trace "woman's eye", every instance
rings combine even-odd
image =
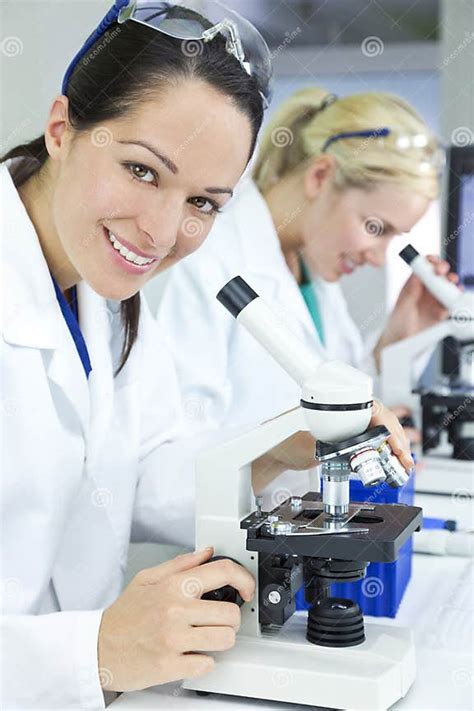
[[[147,183],[151,183],[157,180],[157,175],[154,170],[150,169],[143,165],[139,164],[127,163],[126,166],[132,175],[134,177],[142,182]]]
[[[197,197],[189,200],[189,202],[199,209],[202,213],[211,215],[220,212],[219,205],[213,201],[203,197]]]

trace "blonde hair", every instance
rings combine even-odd
[[[279,107],[263,134],[253,172],[253,179],[262,193],[284,177],[297,170],[306,168],[310,160],[326,153],[323,149],[328,140],[337,134],[389,127],[396,135],[411,136],[421,134],[427,138],[426,146],[403,149],[396,146],[394,141],[377,138],[346,138],[332,142],[327,148],[327,154],[336,158],[335,187],[342,189],[353,187],[370,189],[381,183],[397,183],[433,199],[439,194],[439,176],[433,160],[439,146],[437,139],[414,109],[402,99],[389,93],[369,92],[336,98],[320,87],[302,89],[294,94]],[[419,170],[424,163],[425,171]]]

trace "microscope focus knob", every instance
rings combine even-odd
[[[243,605],[244,601],[237,590],[233,587],[229,585],[226,585],[222,587],[205,593],[200,598],[204,600],[218,601],[231,602],[236,604],[240,607]],[[228,556],[214,556],[208,561],[208,563],[220,560],[231,560],[239,565],[241,565],[238,561]]]

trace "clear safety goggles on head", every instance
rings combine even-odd
[[[270,101],[272,90],[272,66],[269,48],[260,33],[251,23],[234,11],[229,9],[216,0],[178,0],[174,2],[155,2],[151,0],[115,0],[114,4],[71,62],[65,74],[62,85],[62,93],[66,94],[68,82],[74,68],[96,42],[112,24],[132,21],[143,24],[171,37],[184,41],[209,42],[219,34],[226,39],[226,50],[236,58],[247,73],[256,80],[266,109]]]
[[[401,151],[418,150],[420,153],[419,172],[425,174],[434,171],[439,175],[444,169],[446,162],[446,153],[443,147],[438,143],[433,146],[433,138],[424,133],[414,134],[405,134],[399,133],[391,129],[384,127],[359,131],[347,132],[336,134],[327,139],[322,148],[323,153],[334,143],[340,140],[358,138],[367,140],[367,147],[372,139],[377,139],[377,144]]]

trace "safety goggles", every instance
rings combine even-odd
[[[327,139],[322,148],[322,152],[325,152],[331,145],[340,140],[359,138],[365,139],[367,149],[370,145],[372,140],[376,140],[378,145],[391,148],[402,152],[412,150],[418,150],[420,154],[419,171],[422,175],[434,171],[439,175],[444,169],[446,162],[446,153],[443,147],[439,143],[433,144],[433,138],[427,134],[422,133],[418,134],[402,134],[386,127],[380,128],[349,132],[345,132],[333,135]]]
[[[183,46],[183,51],[198,52],[200,47],[190,45],[199,42],[208,43],[218,35],[225,37],[227,52],[233,55],[248,74],[256,80],[266,109],[270,101],[272,90],[272,67],[270,51],[264,39],[251,23],[234,11],[229,9],[216,0],[178,0],[174,2],[155,2],[151,0],[115,0],[114,4],[74,57],[67,69],[62,84],[62,93],[66,94],[68,82],[74,68],[112,24],[133,21],[150,27],[166,35],[189,43],[189,47]]]

